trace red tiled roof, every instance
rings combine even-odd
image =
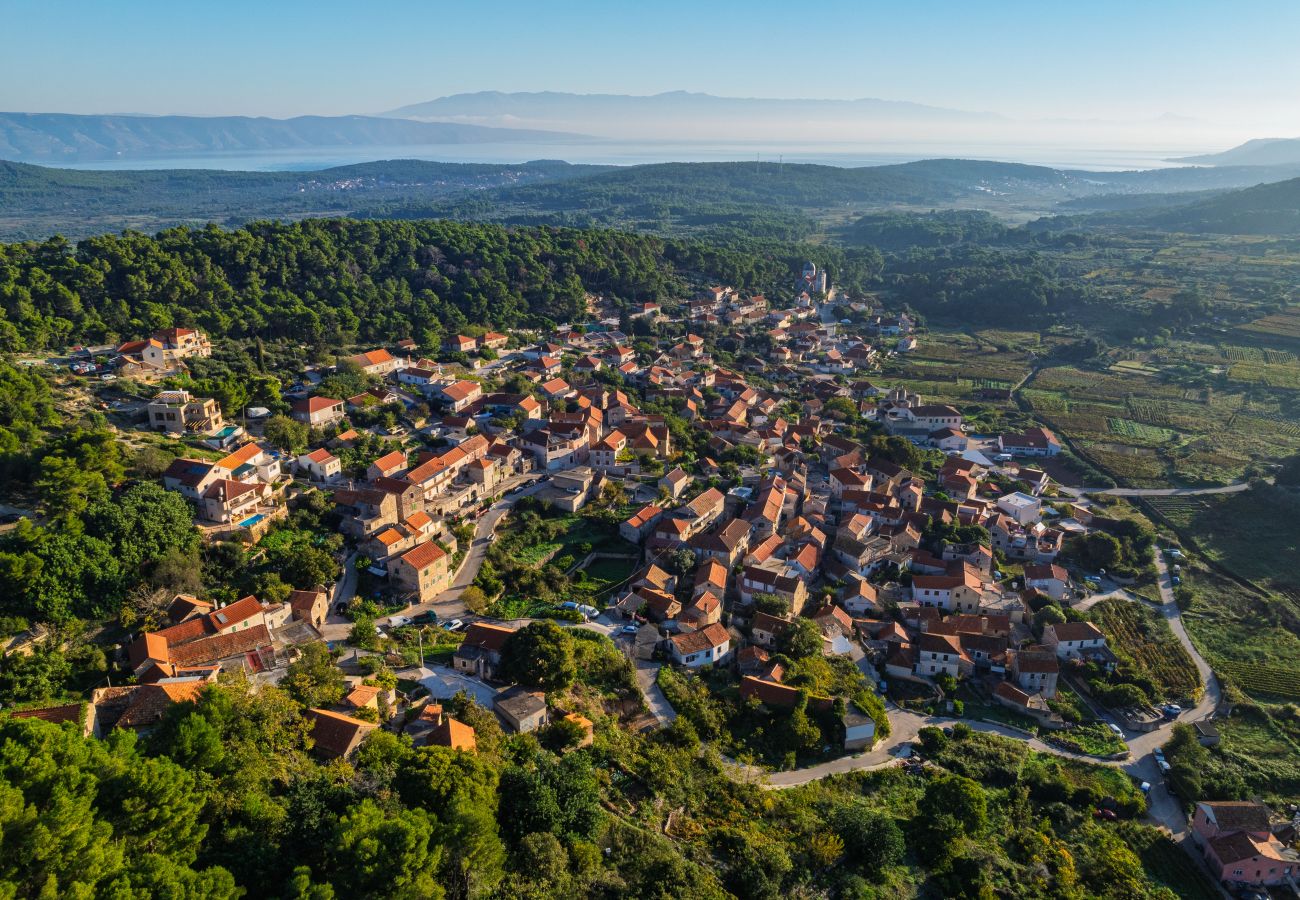
[[[419,571],[432,565],[447,555],[437,543],[430,540],[417,546],[403,555],[401,558],[403,562]]]
[[[321,709],[310,709],[309,714],[313,719],[312,737],[317,751],[323,756],[333,759],[345,756],[353,746],[358,735],[364,735],[378,726],[350,716]]]
[[[473,647],[493,651],[500,651],[504,645],[505,641],[514,633],[514,629],[484,622],[474,622],[466,631],[461,647]]]
[[[718,623],[713,623],[698,631],[676,635],[670,638],[680,654],[688,654],[712,649],[721,646],[730,640],[730,636],[726,628]]]
[[[251,628],[212,636],[169,648],[172,663],[178,666],[193,666],[220,661],[270,645],[271,641],[269,633],[265,625],[258,625]]]
[[[292,409],[297,412],[315,413],[329,410],[342,405],[342,401],[327,397],[314,396],[295,401],[292,405]]]

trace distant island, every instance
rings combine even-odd
[[[76,163],[125,158],[140,159],[197,154],[359,146],[415,146],[439,144],[545,142],[570,140],[582,136],[535,130],[485,127],[471,124],[422,122],[363,116],[304,116],[287,119],[236,116],[224,117],[99,115],[79,115],[44,113],[0,113],[0,158],[21,162]]]
[[[1191,164],[1219,166],[1292,165],[1300,163],[1300,138],[1271,138],[1267,139],[1253,139],[1224,152],[1183,157],[1170,161]]]

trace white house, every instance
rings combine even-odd
[[[697,631],[674,635],[669,641],[669,650],[674,663],[685,667],[694,668],[717,663],[727,658],[731,651],[730,636],[726,628],[719,623],[712,623]]]
[[[321,448],[308,453],[300,455],[297,460],[297,465],[300,470],[306,472],[311,480],[315,482],[331,482],[337,480],[341,474],[341,461],[325,448]]]
[[[1067,622],[1056,624],[1050,624],[1045,627],[1043,633],[1043,643],[1047,646],[1053,648],[1058,658],[1067,659],[1079,657],[1106,649],[1106,637],[1092,622]]]
[[[1042,515],[1042,503],[1039,498],[1017,491],[998,498],[996,506],[1022,526],[1027,526],[1039,521]]]

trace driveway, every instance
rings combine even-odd
[[[396,614],[411,615],[431,609],[443,620],[465,617],[467,610],[460,598],[464,590],[472,584],[486,556],[490,543],[490,538],[501,520],[519,499],[537,492],[544,486],[538,481],[544,473],[531,472],[505,481],[498,487],[503,494],[521,485],[527,485],[522,491],[511,496],[504,496],[490,507],[478,520],[471,545],[449,588],[440,593],[433,601],[413,604]]]
[[[342,641],[348,638],[353,624],[351,620],[335,612],[337,605],[349,603],[355,595],[357,584],[357,574],[354,564],[358,554],[352,552],[343,561],[343,575],[335,584],[330,597],[326,620],[323,626],[319,629],[326,642]]]
[[[404,670],[397,673],[401,677],[418,681],[434,698],[446,699],[463,690],[480,705],[490,710],[498,690],[480,679],[458,673],[446,666],[433,665]]]
[[[669,703],[657,683],[657,674],[661,666],[659,663],[646,660],[634,660],[636,678],[642,694],[651,712],[663,727],[670,724],[677,718],[677,713]]]

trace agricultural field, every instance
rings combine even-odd
[[[1149,498],[1146,502],[1191,536],[1207,558],[1265,588],[1300,597],[1300,570],[1295,563],[1300,557],[1300,494],[1265,484],[1257,484],[1249,490],[1238,493],[1177,498]]]
[[[1177,437],[1177,432],[1170,429],[1143,423],[1124,418],[1108,417],[1107,424],[1111,433],[1126,438],[1132,442],[1142,444],[1162,444],[1170,442]]]
[[[1182,572],[1184,593],[1191,600],[1183,616],[1184,626],[1199,650],[1216,670],[1239,672],[1246,667],[1261,667],[1265,670],[1300,671],[1300,609],[1294,601],[1280,594],[1258,594],[1215,572],[1199,566],[1185,566]],[[1260,684],[1254,679],[1237,685],[1248,694]]]
[[[1300,310],[1289,309],[1281,312],[1266,316],[1239,326],[1238,331],[1246,335],[1262,337],[1272,340],[1279,340],[1300,344]]]
[[[1284,806],[1300,799],[1300,720],[1296,716],[1294,705],[1243,704],[1230,716],[1216,721],[1222,743],[1211,751],[1212,775],[1242,781],[1244,795],[1258,795],[1277,806]]]
[[[1262,370],[1270,373],[1271,383],[1232,381],[1226,358],[1212,345],[1183,343],[1179,351],[1201,350],[1201,355],[1221,362],[1223,371],[1216,375],[1207,367],[1162,351],[1145,354],[1146,365],[1160,367],[1159,376],[1058,366],[1043,368],[1020,394],[1038,418],[1067,437],[1094,464],[1129,486],[1152,487],[1230,483],[1300,450],[1300,393],[1279,387],[1285,371],[1300,384],[1300,365],[1282,365],[1283,356],[1273,354],[1278,363],[1253,363],[1252,376]]]
[[[1216,671],[1227,678],[1233,685],[1252,696],[1276,698],[1283,700],[1300,700],[1300,667],[1294,666],[1286,667],[1265,665],[1260,663],[1231,660],[1220,660],[1216,666]]]
[[[1151,682],[1158,695],[1171,699],[1194,699],[1200,696],[1203,688],[1193,660],[1176,638],[1165,621],[1143,604],[1112,597],[1097,604],[1090,611],[1091,620],[1106,634],[1110,646],[1121,659],[1121,669],[1128,661],[1132,666],[1132,674],[1139,679]]]

